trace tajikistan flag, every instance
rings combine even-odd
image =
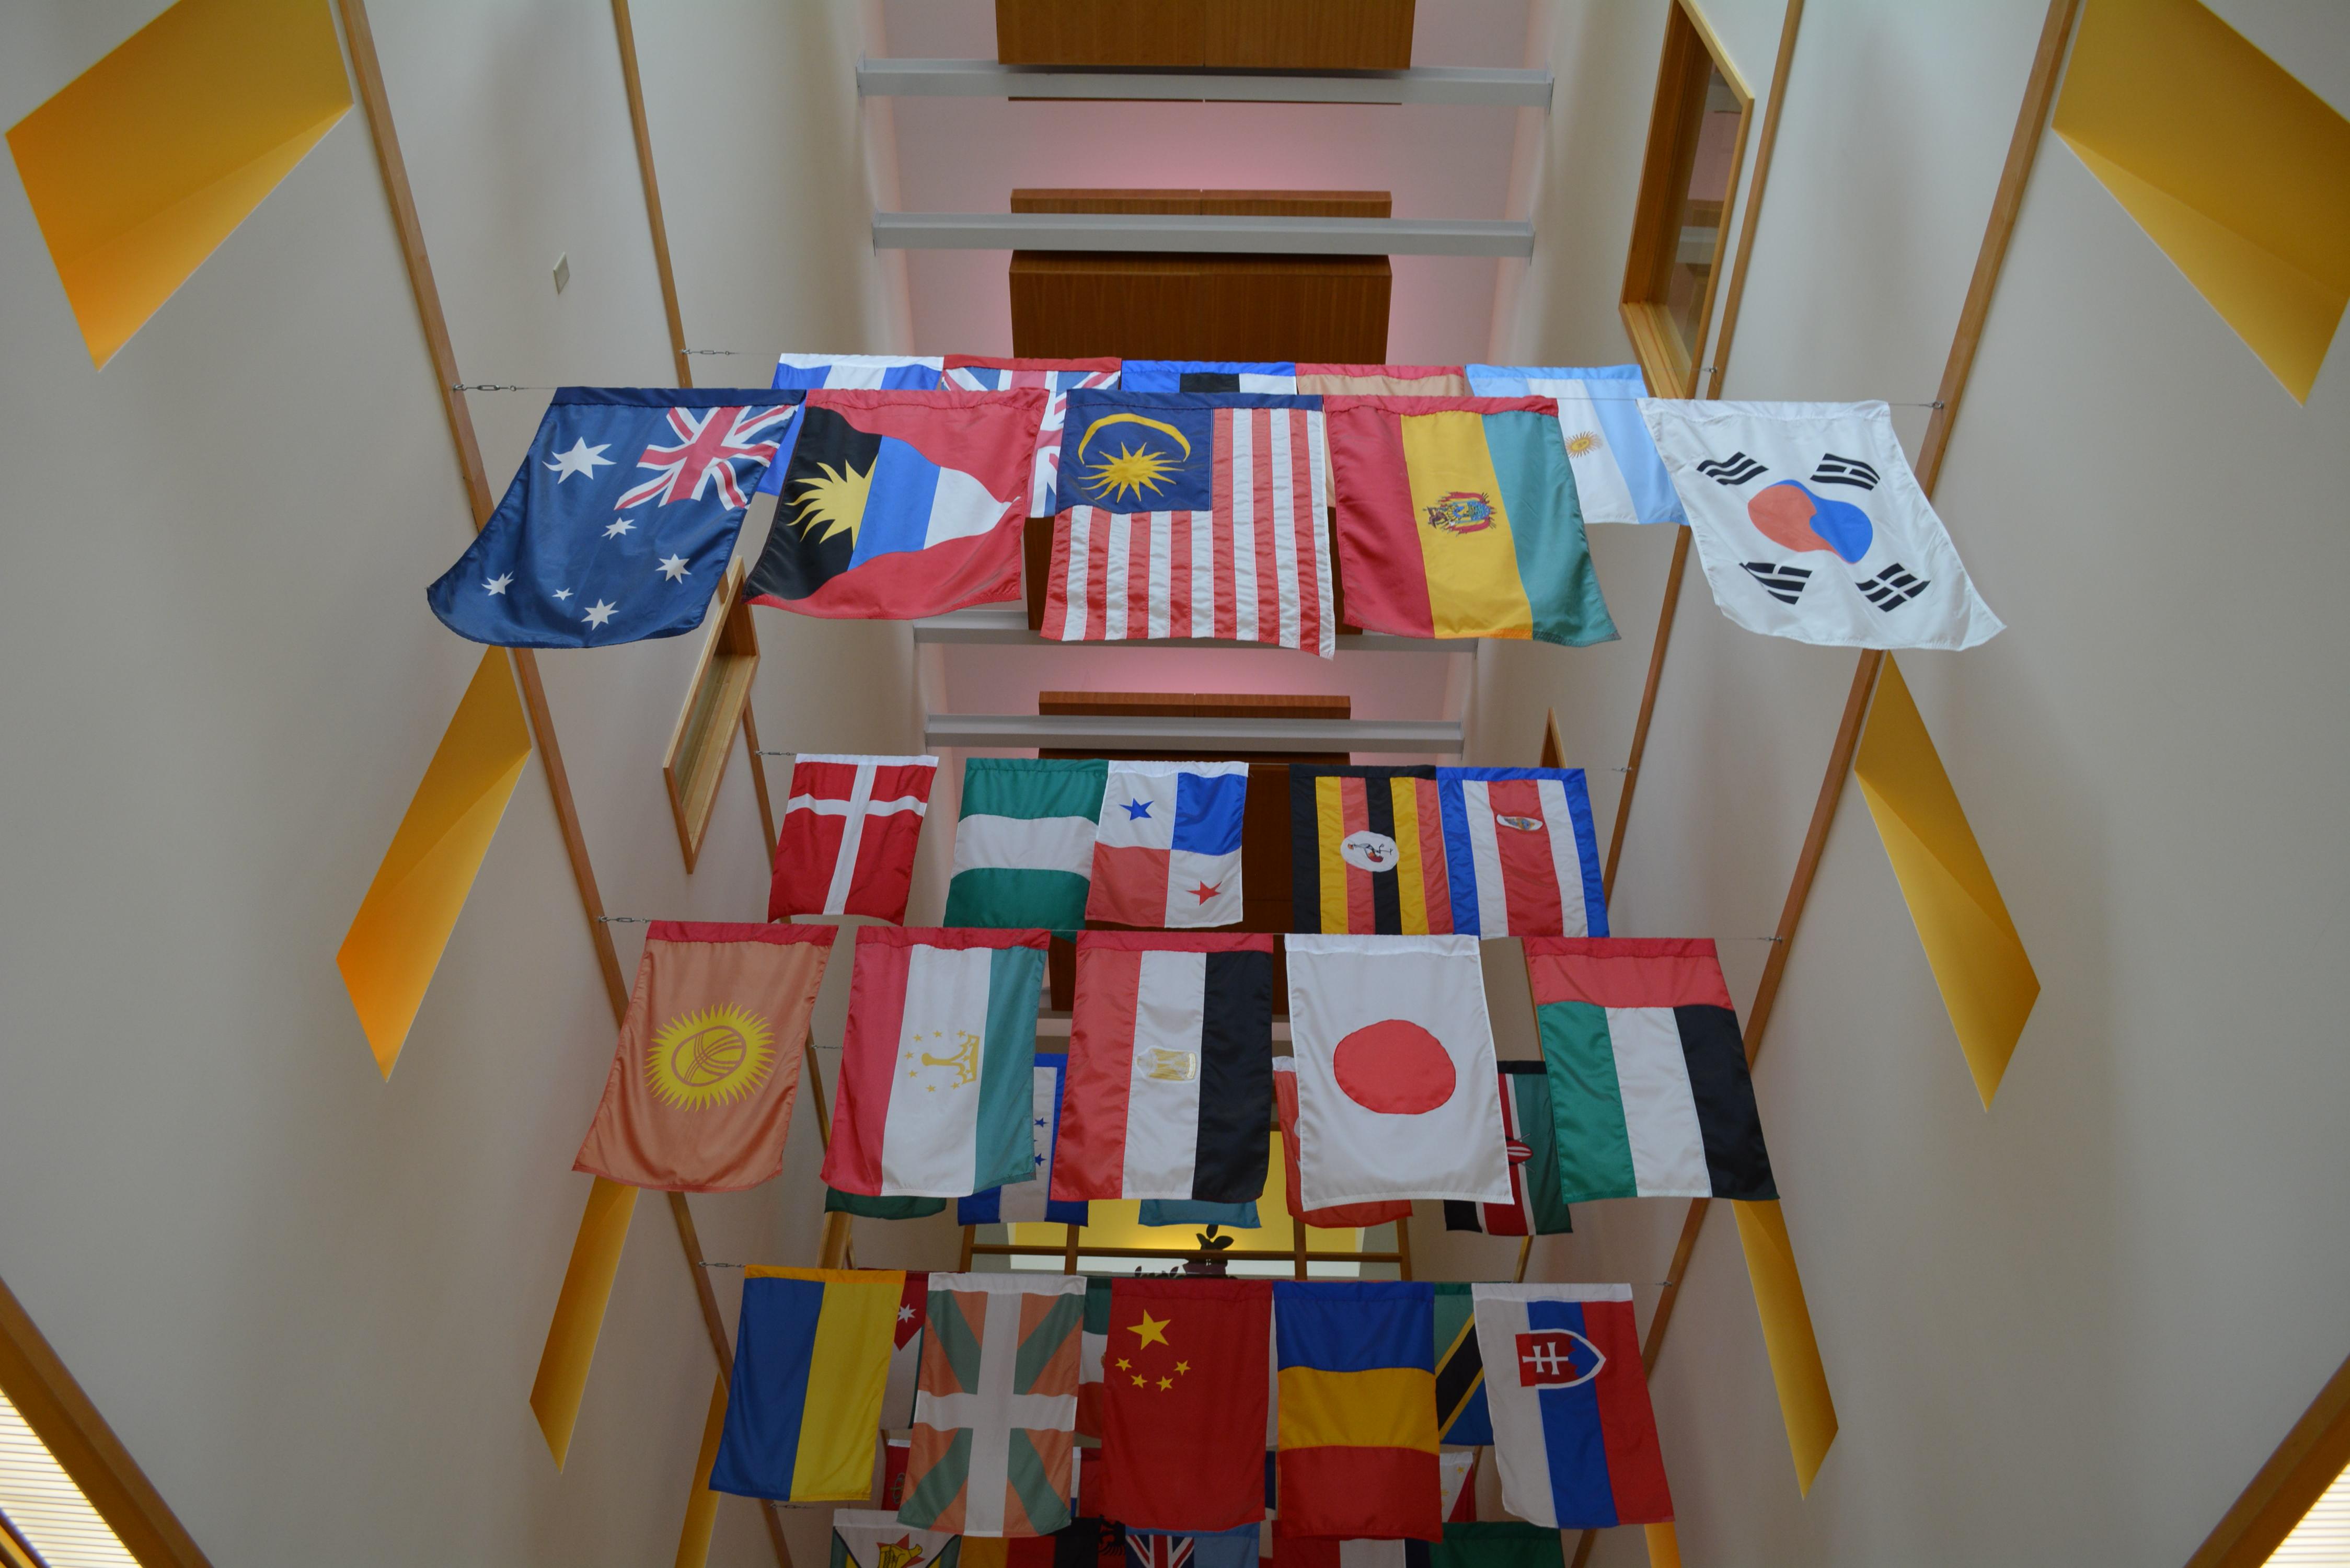
[[[1036,1154],[1032,1124],[1035,1029],[1048,937],[1044,931],[868,927],[858,929],[849,1010],[830,1144],[822,1169],[822,1180],[843,1192],[877,1196],[959,1197],[1032,1177]]]
[[[943,921],[950,927],[1035,928],[1072,933],[1084,923],[1107,766],[1106,761],[972,758],[965,765],[953,865]]]

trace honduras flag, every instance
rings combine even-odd
[[[698,627],[727,566],[753,490],[792,431],[801,393],[772,390],[563,388],[552,400],[526,456],[494,514],[456,564],[428,589],[428,603],[444,625],[471,640],[508,647],[582,648],[680,635]]]
[[[1041,1221],[1083,1226],[1088,1222],[1089,1210],[1087,1202],[1048,1200],[1054,1157],[1057,1150],[1062,1090],[1068,1058],[1066,1053],[1038,1053],[1035,1055],[1032,1132],[1035,1148],[1034,1179],[986,1189],[957,1200],[957,1222],[964,1226],[1017,1221]]]
[[[903,357],[786,352],[780,354],[772,384],[775,389],[932,389],[941,385],[941,357]],[[758,488],[761,493],[776,494],[781,469],[771,469]]]
[[[810,390],[791,451],[779,463],[782,493],[764,548],[747,580],[750,601],[835,618],[912,619],[1019,597],[1022,538],[1030,490],[1029,468],[1047,394],[1042,388],[1000,393],[957,390]]]

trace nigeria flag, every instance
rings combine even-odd
[[[1045,928],[1067,936],[1084,925],[1098,820],[1106,789],[1107,763],[1102,760],[1046,760],[972,758],[965,765],[951,884],[943,919],[946,927]]]

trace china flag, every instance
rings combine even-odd
[[[1118,1280],[1113,1283],[1102,1407],[1103,1449],[1117,1458],[1105,1481],[1100,1513],[1131,1527],[1191,1533],[1232,1529],[1263,1520],[1272,1299],[1270,1282],[1206,1279]]]

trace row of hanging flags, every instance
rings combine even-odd
[[[1338,626],[1416,638],[1522,638],[1580,646],[1617,637],[1585,540],[1587,523],[1689,524],[1717,605],[1742,628],[1807,642],[1875,648],[1970,648],[2000,631],[1906,461],[1885,403],[1764,403],[1649,400],[1636,367],[1368,366],[783,355],[771,389],[558,389],[505,495],[481,534],[427,594],[434,613],[461,636],[496,645],[572,649],[679,635],[699,625],[728,566],[752,497],[775,493],[775,514],[745,581],[749,601],[829,618],[911,619],[1021,598],[1024,520],[1054,519],[1044,635],[1066,642],[1212,638],[1334,653]]]

